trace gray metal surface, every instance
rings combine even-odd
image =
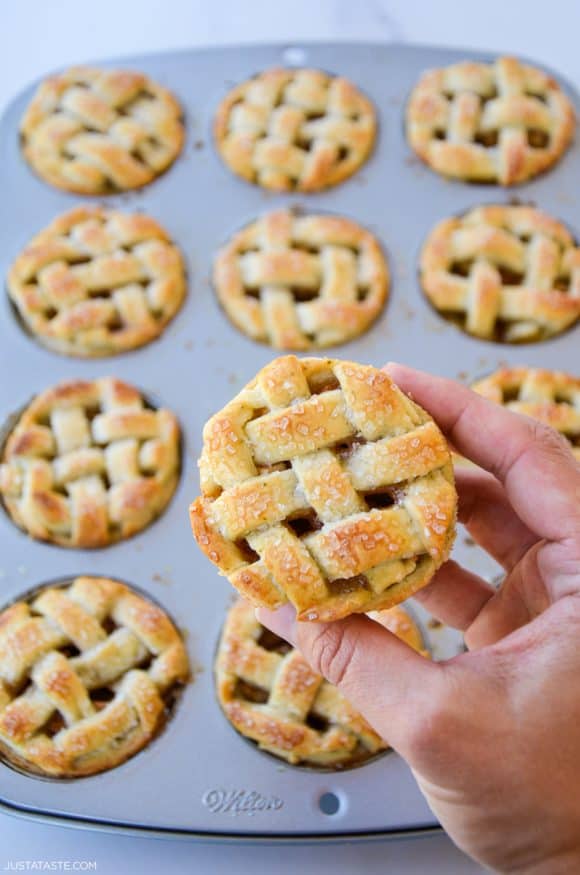
[[[283,46],[244,47],[132,57],[108,62],[143,70],[175,92],[186,110],[188,138],[183,155],[165,176],[141,192],[106,198],[107,203],[127,210],[146,210],[166,227],[187,256],[191,291],[183,308],[160,341],[135,352],[100,361],[80,361],[51,354],[22,332],[4,295],[0,304],[0,419],[4,419],[38,391],[61,379],[111,374],[134,383],[177,413],[185,432],[183,477],[168,511],[154,525],[131,540],[100,551],[64,550],[30,540],[0,512],[0,605],[46,580],[83,573],[114,575],[135,584],[158,600],[186,631],[191,661],[200,670],[163,734],[127,764],[97,777],[61,782],[28,777],[0,763],[0,803],[10,810],[75,823],[216,837],[338,837],[428,829],[437,825],[403,760],[392,753],[350,772],[324,773],[285,766],[240,738],[224,719],[213,695],[212,661],[225,610],[231,602],[231,587],[201,555],[190,534],[187,507],[198,491],[197,460],[203,423],[275,354],[238,333],[220,311],[209,284],[211,256],[230,233],[262,212],[287,203],[347,215],[375,231],[388,254],[392,275],[391,297],[383,314],[367,336],[328,353],[378,365],[393,358],[436,373],[469,380],[505,362],[574,369],[578,362],[578,328],[552,341],[523,347],[504,346],[468,338],[432,311],[416,284],[417,256],[424,237],[437,220],[482,202],[505,202],[514,197],[535,202],[579,230],[577,183],[580,178],[580,154],[575,145],[552,172],[515,190],[446,182],[413,159],[404,141],[403,112],[406,97],[422,70],[468,57],[487,57],[476,52],[374,44],[313,44],[287,51]],[[376,103],[381,130],[372,159],[351,180],[327,192],[312,196],[271,195],[230,175],[210,144],[211,117],[218,102],[231,85],[270,65],[303,64],[341,73],[358,83]],[[81,202],[81,198],[51,189],[32,174],[19,155],[17,127],[31,93],[29,89],[11,104],[0,126],[0,271],[2,276],[22,246],[57,214]],[[462,647],[458,634],[430,628],[422,611],[415,608],[436,658],[452,655]],[[495,575],[494,564],[459,533],[455,556],[490,579]],[[340,810],[333,816],[322,814],[317,800],[328,790],[339,796]]]

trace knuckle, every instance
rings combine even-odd
[[[452,744],[457,732],[457,721],[452,704],[445,695],[440,694],[436,699],[432,699],[417,710],[411,720],[409,728],[408,747],[415,760],[424,757],[432,758]]]
[[[580,593],[576,591],[572,594],[570,594],[559,600],[556,605],[558,617],[558,622],[560,625],[562,621],[575,627],[580,625]]]
[[[533,441],[540,443],[547,452],[560,456],[564,455],[568,458],[570,454],[569,445],[565,438],[556,430],[547,424],[534,420],[529,423],[530,436]]]
[[[348,627],[340,623],[334,623],[323,627],[318,631],[309,643],[310,660],[315,670],[321,674],[332,684],[336,686],[343,684],[352,670],[355,659],[356,645],[356,637]]]
[[[427,751],[431,751],[437,736],[437,721],[436,716],[432,711],[416,714],[413,718],[409,729],[408,744],[409,750],[413,757],[417,758]]]

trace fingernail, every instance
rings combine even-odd
[[[280,608],[274,611],[264,608],[259,608],[255,609],[255,615],[259,622],[288,642],[295,645],[295,635],[294,631],[296,619],[296,612],[293,606],[289,602]]]
[[[392,361],[388,361],[385,365],[383,369],[387,371],[394,371],[401,370],[403,371],[408,370],[408,366],[400,362]]]
[[[382,370],[386,372],[394,380],[395,375],[399,373],[403,370],[404,372],[404,366],[397,362],[389,361],[383,366]]]

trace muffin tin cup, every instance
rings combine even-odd
[[[241,335],[223,315],[210,284],[212,256],[228,236],[269,209],[298,205],[306,211],[344,214],[375,233],[389,259],[392,291],[382,314],[363,337],[328,351],[328,355],[379,365],[391,359],[468,382],[504,363],[573,370],[577,368],[579,327],[551,340],[521,347],[494,344],[467,336],[433,312],[417,283],[417,261],[425,237],[436,222],[480,203],[533,202],[580,232],[575,181],[580,177],[580,154],[574,145],[550,172],[514,189],[448,182],[418,162],[405,142],[403,116],[406,99],[422,70],[468,58],[491,60],[492,55],[470,51],[377,44],[344,44],[219,48],[115,59],[104,64],[142,70],[176,93],[186,112],[187,139],[182,156],[161,178],[142,190],[101,199],[116,208],[145,211],[161,222],[188,260],[189,292],[183,307],[158,340],[141,349],[100,360],[73,359],[49,352],[20,328],[6,294],[0,305],[2,324],[0,422],[35,394],[60,380],[113,375],[136,386],[176,413],[184,433],[182,476],[167,510],[150,527],[127,540],[101,550],[60,549],[28,538],[1,512],[0,606],[7,604],[45,581],[87,573],[125,579],[161,604],[185,634],[194,676],[160,737],[125,764],[93,777],[64,782],[31,777],[0,763],[0,805],[8,811],[57,822],[138,833],[224,839],[280,840],[296,838],[319,840],[411,834],[432,830],[438,826],[403,759],[391,752],[355,769],[332,773],[295,768],[259,751],[236,733],[223,716],[214,692],[213,659],[232,590],[199,551],[189,530],[188,505],[199,491],[197,466],[203,423],[278,353]],[[314,195],[273,194],[234,177],[222,163],[211,141],[211,120],[216,107],[231,86],[268,67],[282,64],[316,67],[350,77],[376,104],[379,122],[379,137],[369,161],[345,183]],[[36,177],[19,154],[18,123],[33,91],[31,87],[10,105],[0,125],[0,228],[0,269],[4,276],[19,250],[56,215],[86,200],[51,188]],[[454,656],[463,647],[461,635],[431,623],[418,605],[413,609],[435,658]],[[488,579],[496,577],[498,567],[460,529],[453,556]],[[562,82],[577,108],[579,98]]]
[[[84,780],[86,776],[68,774],[61,776],[53,775],[43,772],[35,765],[19,755],[16,751],[2,751],[2,744],[0,740],[0,760],[3,766],[7,766],[23,775],[57,783],[69,781]],[[128,754],[127,761],[149,745],[154,743],[162,734],[179,706],[182,693],[189,681],[176,681],[166,692],[160,693],[164,703],[164,712],[151,736],[144,746],[135,753]],[[29,605],[47,589],[66,589],[73,584],[76,578],[81,577],[95,578],[93,574],[85,574],[81,573],[63,578],[45,580],[31,589],[19,594],[9,603],[0,605],[0,613],[16,603],[24,602]],[[134,595],[149,602],[153,606],[160,609],[173,626],[178,629],[178,625],[161,604],[150,592],[146,592],[128,581],[116,578],[114,582],[122,584]]]

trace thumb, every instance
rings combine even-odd
[[[365,718],[383,738],[404,756],[413,760],[414,740],[425,722],[430,722],[439,691],[443,694],[444,676],[443,668],[420,655],[381,625],[365,616],[356,615],[331,623],[297,622],[295,610],[289,603],[274,612],[260,607],[255,613],[259,622],[300,650],[312,668],[340,690],[345,697]]]

